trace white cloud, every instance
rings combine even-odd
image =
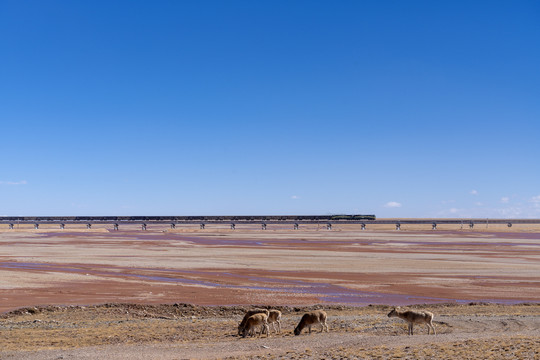
[[[518,207],[511,207],[507,208],[493,209],[498,216],[505,218],[514,218],[521,217],[524,213],[523,209],[522,209]]]
[[[295,199],[300,199],[300,197],[296,195],[292,195],[291,198],[292,199],[297,200]]]
[[[383,206],[385,207],[390,208],[398,208],[402,206],[402,204],[398,202],[392,201],[387,203]]]
[[[475,205],[478,206],[483,206],[483,203],[481,202],[476,202]]]
[[[432,216],[427,216],[430,217],[443,217],[441,218],[448,217],[454,218],[459,217],[464,217],[464,214],[462,209],[457,208],[453,207],[454,208],[449,208],[439,211],[436,215]]]
[[[500,200],[501,203],[508,203],[510,200],[510,198],[508,197],[502,197]]]
[[[470,191],[470,194],[473,195],[478,195],[478,191],[473,189],[473,190]]]
[[[526,208],[522,208],[518,206],[513,206],[497,208],[487,207],[481,206],[483,207],[459,208],[451,208],[440,212],[439,216],[445,217],[446,216],[464,218],[535,218],[535,209],[532,207]],[[540,212],[540,207],[537,211]]]
[[[531,204],[532,202],[532,207],[535,209],[540,209],[540,195],[536,196],[533,196],[529,201]]]
[[[0,185],[23,185],[27,184],[27,182],[26,180],[22,180],[20,181],[0,181]]]

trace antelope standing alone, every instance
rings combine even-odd
[[[321,324],[321,333],[326,329],[327,333],[329,331],[326,323],[327,315],[325,311],[321,310],[317,310],[304,314],[294,331],[294,335],[299,335],[307,325],[310,334],[312,325],[317,324]]]
[[[428,328],[428,335],[430,334],[430,330],[433,330],[434,335],[436,335],[436,332],[432,322],[434,315],[433,313],[426,311],[422,311],[404,310],[402,311],[400,307],[395,307],[388,315],[388,317],[398,317],[408,322],[408,331],[409,335],[413,335],[413,326],[415,323],[420,324],[425,323]]]

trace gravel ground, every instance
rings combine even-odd
[[[213,359],[218,358],[331,359],[472,359],[479,358],[502,359],[540,359],[540,304],[504,305],[471,303],[466,305],[451,304],[421,305],[412,307],[434,311],[437,335],[427,335],[426,326],[415,326],[415,336],[408,336],[405,322],[385,316],[392,307],[381,305],[362,307],[331,306],[279,307],[283,314],[283,330],[280,335],[271,331],[270,337],[239,338],[236,334],[236,328],[247,306],[198,306],[187,304],[162,305],[110,304],[96,306],[32,307],[3,314],[0,319],[0,359]],[[298,337],[291,333],[303,313],[315,308],[324,308],[328,314],[329,333],[321,333],[317,326],[310,335],[304,332]]]

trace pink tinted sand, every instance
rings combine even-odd
[[[360,231],[359,227],[335,228],[331,231],[307,227],[298,231],[249,229],[163,232],[164,228],[156,226],[145,232],[133,228],[115,232],[103,229],[83,230],[0,231],[0,312],[24,306],[59,304],[93,304],[110,302],[165,303],[183,302],[208,305],[254,304],[297,305],[320,303],[345,303],[351,305],[428,303],[455,301],[491,301],[509,303],[538,301],[540,292],[540,232],[493,232],[449,230],[439,231],[422,230],[406,231],[376,230]]]

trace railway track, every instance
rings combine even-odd
[[[434,230],[441,224],[453,224],[465,226],[472,228],[476,225],[505,224],[509,227],[515,224],[540,224],[540,219],[488,219],[484,218],[448,219],[435,218],[427,219],[378,219],[373,215],[273,215],[271,216],[74,216],[53,216],[42,216],[22,217],[8,216],[0,217],[0,224],[8,224],[10,228],[14,228],[16,224],[32,224],[37,229],[42,225],[56,224],[63,228],[68,224],[86,224],[88,229],[93,225],[113,225],[116,231],[122,225],[132,224],[140,225],[144,231],[149,224],[168,224],[172,229],[177,226],[198,224],[203,230],[206,225],[229,224],[232,230],[238,225],[253,224],[259,224],[264,231],[267,225],[290,224],[296,229],[303,224],[319,224],[331,229],[333,225],[354,224],[360,224],[363,230],[370,225],[387,224],[396,225],[396,230],[400,230],[401,225],[414,224],[424,224],[431,225]]]

